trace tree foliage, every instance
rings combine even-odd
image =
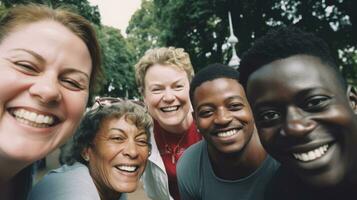
[[[156,21],[154,14],[155,10],[154,5],[151,1],[143,0],[140,9],[135,12],[130,21],[127,30],[126,29],[128,43],[134,50],[134,56],[137,61],[145,52],[148,49],[162,45],[161,41],[159,37],[161,31]]]
[[[24,4],[33,3],[44,4],[53,7],[65,6],[73,8],[75,10],[83,16],[90,21],[95,24],[100,25],[100,15],[99,11],[98,6],[91,6],[87,0],[1,0],[1,1],[5,7],[11,7],[18,4]]]
[[[229,35],[227,12],[231,10],[235,36],[236,35],[240,41],[236,47],[239,56],[251,46],[255,39],[266,33],[269,29],[279,26],[287,26],[293,24],[307,31],[313,32],[324,39],[330,46],[334,57],[342,67],[342,71],[347,78],[352,81],[356,81],[357,77],[356,54],[357,50],[356,43],[356,29],[352,25],[356,26],[356,13],[352,11],[357,7],[357,2],[353,0],[322,0],[316,1],[294,0],[182,0],[177,0],[173,1],[163,0],[154,0],[148,2],[152,4],[153,11],[145,18],[152,18],[156,28],[160,30],[158,36],[158,41],[165,46],[171,45],[185,48],[190,54],[194,67],[196,71],[210,63],[215,62],[220,62],[227,63],[230,57],[230,53],[226,41]]]
[[[105,74],[106,79],[102,88],[99,93],[100,96],[114,96],[125,97],[129,98],[138,96],[138,92],[136,88],[134,77],[134,71],[133,64],[134,66],[133,52],[128,46],[126,41],[121,34],[119,30],[111,27],[103,26],[97,31],[102,50],[103,62],[103,66]]]

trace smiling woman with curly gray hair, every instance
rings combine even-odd
[[[102,98],[97,101],[97,107],[88,111],[83,118],[79,127],[73,138],[72,146],[64,160],[66,164],[60,168],[52,171],[37,185],[31,193],[30,199],[92,199],[126,199],[124,193],[135,191],[139,183],[139,179],[144,171],[151,147],[149,143],[150,131],[152,124],[152,120],[143,107],[130,101],[123,101],[112,98]]]

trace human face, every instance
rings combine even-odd
[[[190,112],[189,87],[189,81],[187,75],[185,71],[171,66],[167,66],[156,64],[148,69],[145,76],[145,83],[144,100],[150,114],[163,128],[179,126],[182,124],[190,125],[192,121],[192,116]]]
[[[220,78],[205,82],[195,89],[194,96],[194,116],[199,130],[209,144],[209,146],[219,152],[226,153],[232,153],[241,152],[249,142],[254,131],[254,123],[253,116],[246,98],[244,90],[240,84],[235,80],[227,78]]]
[[[91,74],[91,59],[88,49],[83,41],[64,26],[54,21],[46,20],[19,26],[0,42],[0,64],[1,68],[0,81],[0,157],[23,162],[30,163],[43,157],[60,145],[73,133],[84,111],[88,97],[89,78]]]
[[[283,164],[291,168],[305,181],[316,186],[325,186],[337,184],[346,174],[355,158],[354,154],[357,150],[357,125],[354,111],[351,107],[345,91],[331,69],[315,57],[304,55],[298,55],[272,62],[256,71],[251,75],[248,81],[247,92],[248,98],[252,106],[261,142],[268,152]],[[351,100],[355,101],[355,97],[351,96]]]
[[[123,117],[119,119],[115,118],[109,118],[103,121],[101,126],[94,140],[93,146],[89,147],[85,152],[89,158],[89,166],[90,172],[99,190],[103,195],[109,191],[114,191],[118,193],[135,191],[138,185],[140,177],[144,171],[149,154],[149,147],[147,134],[144,129],[139,129],[133,124]]]

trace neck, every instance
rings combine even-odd
[[[15,160],[3,155],[0,155],[0,185],[5,184],[13,177],[19,172],[23,169],[28,165],[31,164],[23,161]]]
[[[215,172],[216,176],[226,180],[236,180],[247,177],[260,167],[263,162],[265,161],[267,154],[261,144],[256,131],[255,131],[252,136],[249,142],[241,151],[229,154],[220,152],[213,148],[208,145],[208,151],[211,164],[214,172]]]
[[[95,183],[97,189],[101,200],[118,200],[120,198],[121,194],[120,192],[114,191],[111,189],[110,189],[104,185],[103,187],[101,183],[100,185],[97,181],[94,180],[96,179],[93,179]]]
[[[120,192],[117,192],[105,187],[106,186],[102,187],[101,187],[97,184],[95,184],[97,187],[99,194],[101,200],[118,200],[120,198],[121,194]]]
[[[179,124],[175,125],[164,125],[161,123],[157,121],[160,126],[165,130],[171,133],[176,134],[184,134],[190,127],[193,122],[193,118],[191,114],[192,113],[188,113],[187,117]]]

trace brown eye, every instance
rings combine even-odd
[[[307,99],[302,106],[305,110],[313,112],[315,111],[319,111],[327,106],[330,101],[330,97],[319,95],[320,96],[315,96]]]
[[[241,103],[233,103],[229,104],[229,109],[232,111],[237,111],[243,109],[244,105]]]
[[[281,118],[281,113],[278,112],[274,110],[267,110],[258,114],[256,118],[257,122],[260,126],[267,127],[272,125],[279,121]]]

